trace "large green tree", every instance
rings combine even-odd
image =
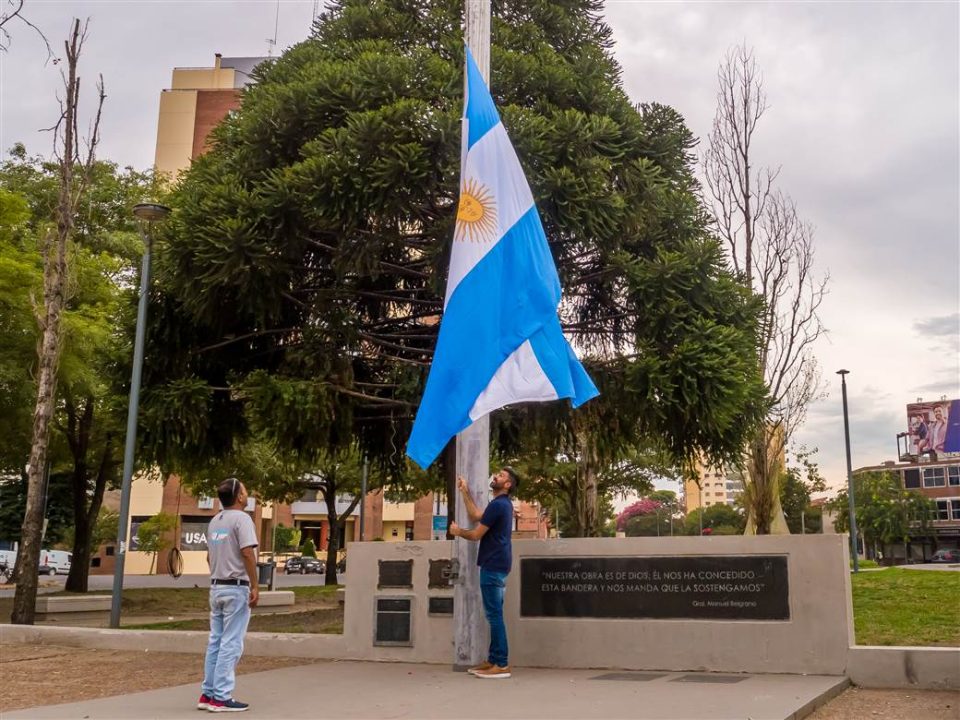
[[[700,508],[687,515],[684,522],[684,534],[689,535],[709,534],[722,535],[735,535],[743,533],[746,522],[746,518],[741,510],[724,503],[718,503],[705,508]]]
[[[161,249],[144,398],[145,444],[166,468],[196,468],[235,453],[252,438],[308,465],[356,443],[393,483],[410,478],[402,453],[434,348],[458,193],[463,78],[462,3],[452,0],[378,2],[349,0],[333,3],[316,24],[313,37],[257,69],[239,110],[215,130],[212,150],[194,162],[176,189],[174,216]],[[513,1],[493,4],[491,88],[535,195],[565,291],[560,318],[604,394],[577,413],[559,403],[499,413],[494,433],[500,455],[563,458],[577,466],[579,533],[593,536],[600,529],[598,485],[639,448],[685,466],[700,452],[714,462],[736,460],[745,432],[764,412],[762,383],[753,357],[759,302],[727,272],[718,243],[709,236],[692,169],[694,140],[676,111],[659,105],[633,106],[623,91],[598,1]]]
[[[924,538],[930,534],[930,523],[936,519],[937,508],[934,502],[920,493],[903,487],[899,473],[882,471],[858,473],[854,478],[855,516],[858,532],[863,536],[865,551],[871,547],[874,558],[889,545],[900,544],[904,545],[904,557],[909,557],[909,544],[916,538]],[[838,532],[849,533],[849,494],[845,489],[840,491],[836,497],[828,506],[837,514],[834,524]]]
[[[812,460],[813,453],[801,448],[778,483],[781,503],[786,521],[791,533],[817,533],[821,531],[822,520],[821,513],[811,506],[811,494],[826,491],[826,482],[820,474],[818,465]]]
[[[119,480],[130,359],[137,265],[143,248],[131,213],[132,206],[154,191],[151,176],[98,161],[91,166],[83,204],[78,205],[68,246],[69,268],[62,319],[62,339],[48,459],[46,503],[48,524],[46,543],[59,541],[61,510],[66,510],[71,528],[73,560],[66,588],[78,592],[86,591],[94,531],[105,490]],[[0,166],[0,202],[5,222],[0,223],[0,320],[5,341],[0,352],[0,461],[4,475],[20,475],[29,458],[34,395],[32,379],[37,367],[38,319],[43,278],[42,239],[56,215],[59,165],[29,154],[18,144]]]

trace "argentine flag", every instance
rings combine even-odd
[[[562,288],[526,178],[475,61],[467,49],[467,78],[463,129],[460,197],[442,320],[431,369],[406,452],[423,469],[428,467],[452,437],[486,414],[509,404],[571,398],[575,407],[600,394],[563,336],[557,313]]]

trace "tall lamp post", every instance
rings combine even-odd
[[[855,515],[855,499],[851,457],[848,411],[847,394],[845,376],[850,372],[844,368],[836,372],[841,376],[844,425],[846,456],[849,506],[849,524],[853,569],[855,573],[859,571],[858,553],[857,530]]]
[[[172,212],[168,207],[153,203],[140,203],[133,208],[133,213],[140,221],[140,230],[144,243],[133,362],[129,400],[121,494],[110,619],[110,628],[119,628],[125,559],[127,548],[127,533],[132,475],[133,471],[140,389],[151,265],[152,237],[152,225],[166,218]]]

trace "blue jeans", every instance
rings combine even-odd
[[[249,597],[250,589],[246,586],[215,585],[211,587],[209,599],[210,609],[210,634],[205,663],[205,673],[202,685],[202,694],[218,700],[231,700],[235,682],[235,668],[242,654],[244,637],[250,617]]]
[[[481,568],[480,573],[480,588],[485,613],[490,629],[490,640],[488,662],[500,667],[506,667],[508,663],[508,644],[505,624],[503,618],[503,602],[507,573],[488,571]]]

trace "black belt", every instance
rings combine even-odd
[[[236,579],[211,579],[211,585],[218,585],[241,586],[249,586],[250,584],[248,580]]]

